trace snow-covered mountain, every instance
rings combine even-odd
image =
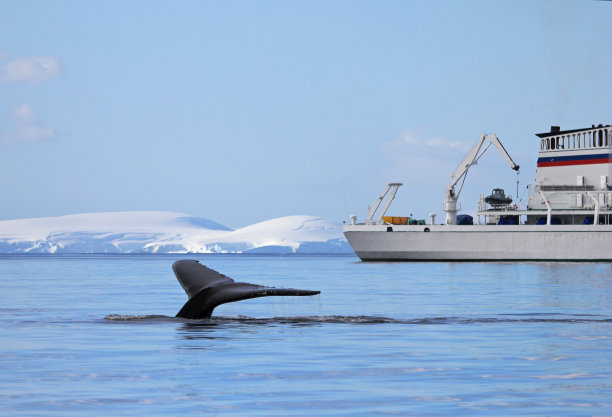
[[[146,211],[142,212],[121,212],[81,214],[55,217],[0,221],[0,253],[287,253],[352,253],[351,249],[342,234],[340,225],[317,217],[301,215],[273,219],[235,230],[210,220],[178,213]]]

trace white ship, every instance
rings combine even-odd
[[[594,126],[590,128],[561,131],[558,126],[552,126],[550,132],[539,134],[540,146],[535,183],[529,186],[530,192],[528,203],[522,210],[499,188],[488,196],[481,196],[475,222],[472,216],[458,215],[460,208],[458,200],[468,171],[492,144],[503,155],[512,169],[519,169],[496,136],[483,134],[456,169],[447,188],[443,210],[446,214],[444,224],[436,224],[434,213],[427,222],[406,217],[385,217],[386,213],[401,183],[389,183],[370,209],[364,222],[358,224],[356,215],[351,216],[351,222],[343,227],[343,232],[356,254],[365,261],[612,261],[612,188],[609,183],[612,172],[612,126]],[[377,212],[388,193],[387,199],[381,210]]]

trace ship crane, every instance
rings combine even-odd
[[[457,203],[458,199],[463,187],[469,169],[478,162],[480,158],[492,144],[497,148],[513,170],[518,171],[520,167],[511,158],[495,134],[491,135],[486,135],[483,133],[481,137],[467,154],[451,176],[451,181],[446,190],[446,198],[443,209],[446,213],[446,224],[455,225],[457,221],[457,214],[458,210]],[[461,180],[461,184],[458,191],[455,191],[455,187]],[[484,149],[481,148],[488,140],[488,143]]]

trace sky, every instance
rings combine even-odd
[[[548,131],[551,125],[572,129],[612,123],[610,72],[612,68],[612,3],[595,1],[199,1],[63,1],[0,0],[0,192],[0,220],[94,212],[155,210],[188,213],[236,228],[285,215],[313,215],[340,222],[355,214],[362,220],[387,182],[403,182],[388,215],[426,218],[430,212],[439,214],[451,173],[482,133],[496,134],[520,168],[518,194],[526,201],[525,187],[534,180],[539,140],[534,134]],[[470,172],[459,200],[466,212],[475,210],[480,195],[500,186],[516,198],[518,176],[492,148]]]

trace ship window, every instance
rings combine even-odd
[[[550,148],[550,140],[548,139],[546,139],[546,149],[549,150]]]
[[[574,133],[572,136],[572,146],[570,147],[575,148],[576,148],[576,136]]]
[[[542,151],[545,147],[545,141],[543,138],[541,141],[541,149]]]
[[[598,140],[599,138],[598,143],[599,147],[602,147],[603,145],[603,131],[601,130],[599,131]]]
[[[551,148],[552,150],[556,149],[556,140],[557,142],[558,138],[552,138],[551,141]]]

